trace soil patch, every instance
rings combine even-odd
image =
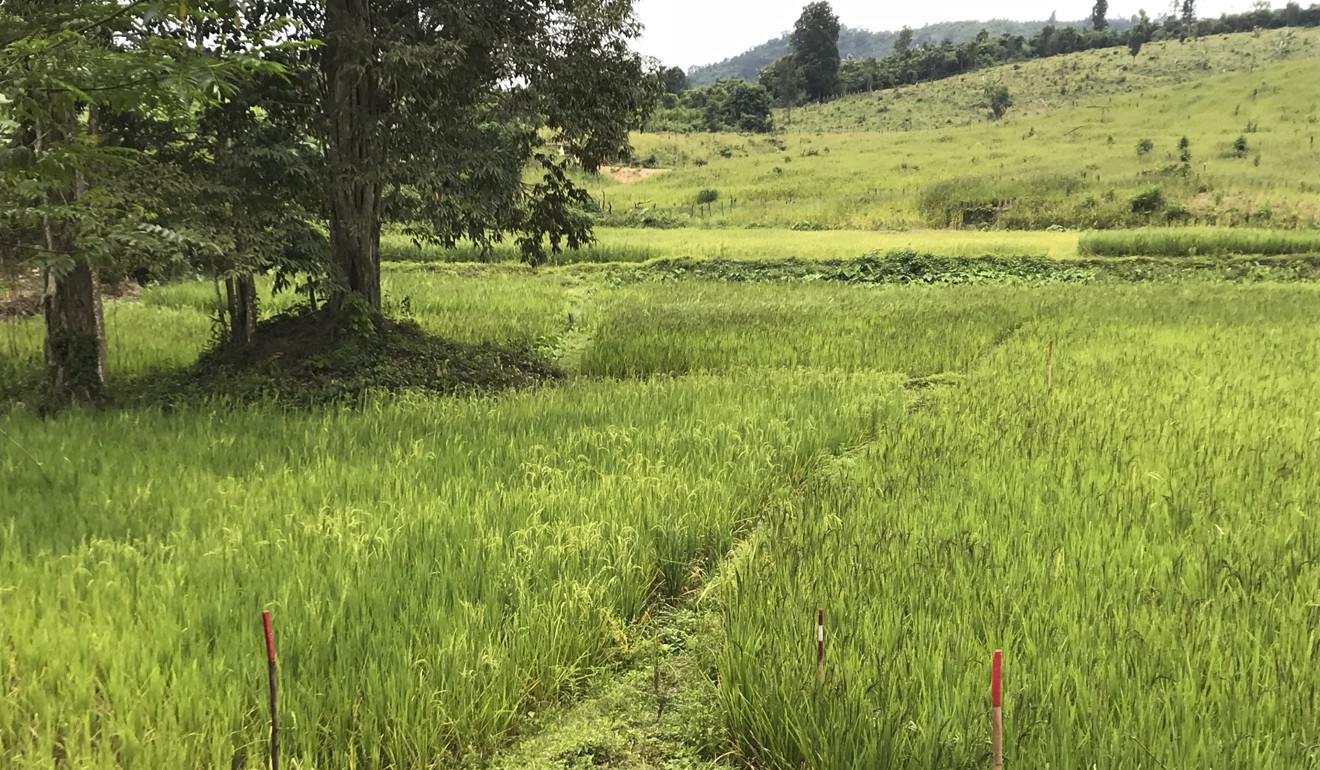
[[[670,169],[650,168],[625,167],[605,167],[600,171],[621,184],[629,184],[659,175],[668,172]]]

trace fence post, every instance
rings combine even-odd
[[[819,687],[824,684],[824,644],[825,636],[823,614],[823,608],[818,608],[817,613],[817,632],[816,636],[817,644],[817,681]]]
[[[1003,770],[1003,736],[1002,713],[1002,650],[995,650],[992,661],[992,678],[991,685],[992,707],[992,744],[993,770]]]
[[[277,667],[271,616],[270,610],[262,612],[268,663],[269,704],[271,719],[270,754],[270,762],[271,770],[279,770],[279,747],[277,701]]]

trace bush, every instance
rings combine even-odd
[[[1166,205],[1166,201],[1162,193],[1162,188],[1154,187],[1140,193],[1133,197],[1130,202],[1132,212],[1138,214],[1153,214],[1163,209]]]
[[[1003,83],[987,83],[984,88],[985,105],[990,109],[991,119],[998,120],[1004,116],[1009,108],[1013,106],[1014,101],[1009,90]]]
[[[696,203],[699,205],[709,204],[719,200],[719,194],[718,190],[712,189],[703,189],[696,194]]]
[[[1154,144],[1149,138],[1142,138],[1137,144],[1137,156],[1144,156],[1150,153],[1153,149]]]
[[[1240,135],[1234,142],[1232,146],[1234,155],[1239,158],[1243,158],[1248,154],[1249,148],[1248,142],[1245,135]]]

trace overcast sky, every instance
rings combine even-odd
[[[733,56],[791,29],[807,0],[637,0],[635,8],[645,29],[636,46],[641,53],[659,58],[666,66],[684,67],[711,63]],[[1021,20],[1042,20],[1057,12],[1059,20],[1074,20],[1088,17],[1094,0],[1014,0],[994,5],[973,0],[936,0],[932,2],[896,3],[867,0],[832,0],[832,5],[844,25],[874,30],[897,30],[906,25],[916,28],[929,23],[994,17]],[[1110,0],[1110,18],[1130,17],[1143,7],[1153,16],[1163,13],[1170,4],[1167,0]],[[1252,0],[1197,0],[1197,14],[1203,17],[1250,10]],[[1287,0],[1275,0],[1276,7]]]

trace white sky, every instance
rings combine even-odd
[[[636,0],[636,14],[646,28],[636,46],[641,53],[659,58],[667,66],[687,67],[716,62],[735,55],[791,29],[807,0]],[[897,30],[906,25],[915,28],[939,21],[982,20],[993,17],[1021,20],[1045,20],[1056,10],[1060,20],[1075,20],[1089,17],[1094,0],[1012,0],[1008,3],[990,4],[973,0],[935,0],[929,3],[884,3],[873,0],[832,0],[831,4],[845,26],[876,30]],[[1127,18],[1144,8],[1153,16],[1163,14],[1171,4],[1168,0],[1110,0],[1110,18]],[[1211,17],[1250,10],[1252,0],[1197,0],[1198,17]],[[1275,0],[1274,5],[1280,8],[1286,0]],[[1301,0],[1303,8],[1311,3]]]

